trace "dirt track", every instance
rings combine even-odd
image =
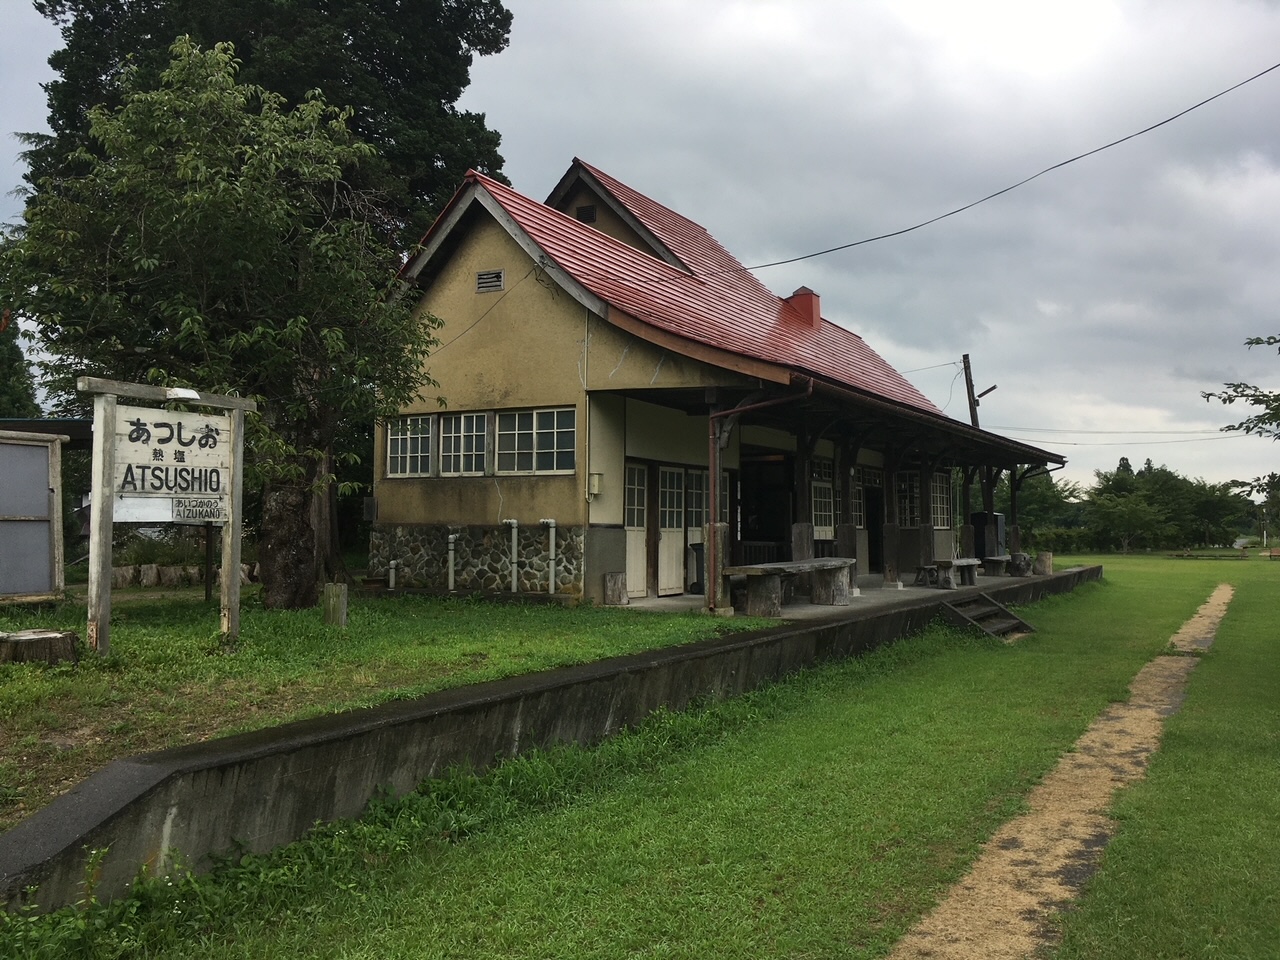
[[[1008,822],[994,835],[968,875],[956,884],[941,903],[901,940],[889,957],[895,960],[1020,960],[1053,943],[1057,933],[1051,918],[1072,900],[1095,869],[1116,824],[1107,815],[1114,792],[1144,776],[1149,758],[1158,747],[1165,719],[1181,706],[1188,675],[1199,660],[1186,654],[1208,649],[1233,594],[1231,586],[1222,584],[1170,640],[1177,655],[1159,656],[1142,668],[1131,683],[1129,702],[1109,706],[1028,797],[1029,812]]]

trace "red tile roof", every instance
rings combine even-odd
[[[456,205],[472,184],[490,194],[542,251],[576,282],[606,303],[662,331],[733,353],[782,366],[945,418],[943,413],[854,333],[824,319],[816,329],[790,304],[767,289],[727,251],[704,228],[589,165],[574,160],[690,269],[683,271],[473,170],[450,206]],[[450,215],[447,208],[423,243],[428,242]]]

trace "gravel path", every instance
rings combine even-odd
[[[1115,791],[1145,776],[1148,760],[1158,747],[1165,719],[1181,706],[1187,678],[1199,659],[1189,654],[1208,649],[1233,594],[1231,585],[1222,584],[1170,640],[1174,655],[1160,655],[1141,669],[1131,684],[1129,702],[1109,706],[1028,797],[1029,811],[1004,825],[987,844],[971,871],[951,889],[942,902],[896,945],[890,960],[1023,960],[1057,941],[1053,917],[1068,905],[1094,870],[1116,826],[1107,814]]]

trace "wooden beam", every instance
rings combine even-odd
[[[757,360],[694,341],[653,326],[610,305],[606,317],[609,323],[637,337],[678,354],[738,373],[775,383],[788,384],[792,382],[792,372],[790,368]]]
[[[106,394],[160,402],[187,402],[215,408],[254,412],[258,409],[255,401],[233,396],[207,393],[188,388],[169,388],[123,382],[92,377],[79,377],[77,381],[77,389],[81,392],[101,395]]]
[[[92,462],[87,633],[87,644],[101,656],[108,655],[110,647],[110,617],[114,460],[114,439],[116,427],[116,397],[110,393],[99,393],[94,399],[95,406]]]

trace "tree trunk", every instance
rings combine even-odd
[[[260,574],[263,584],[263,602],[268,609],[301,609],[315,606],[318,602],[316,537],[312,519],[312,476],[307,476],[291,483],[279,482],[270,483],[264,488],[259,553]]]

